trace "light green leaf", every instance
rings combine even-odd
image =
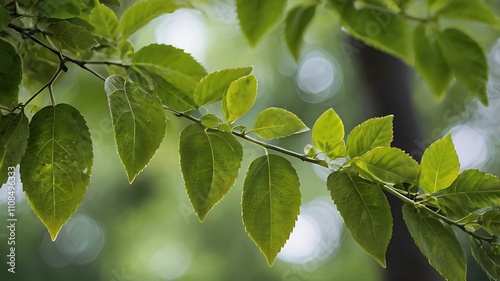
[[[352,160],[354,168],[361,173],[365,172],[381,182],[392,184],[398,184],[403,183],[416,184],[419,176],[419,165],[413,158],[400,149],[391,147],[378,147],[371,150],[360,157],[357,157]]]
[[[207,214],[227,193],[235,181],[240,167],[243,155],[241,144],[229,133],[213,130],[209,130],[197,124],[190,124],[181,132],[179,148],[181,168],[189,197],[192,204],[200,221],[204,220]]]
[[[237,10],[241,28],[245,36],[251,45],[255,46],[262,36],[272,28],[278,21],[281,17],[286,7],[287,1],[285,0],[275,0],[271,1],[265,0],[236,0]]]
[[[202,122],[200,123],[203,127],[211,129],[217,128],[221,123],[223,123],[220,119],[220,118],[213,114],[207,114],[203,116],[202,116],[200,120]]]
[[[435,196],[438,201],[439,205],[448,215],[455,216],[459,218],[465,217],[476,210],[491,206],[500,206],[500,181],[496,176],[477,170],[466,170],[461,173],[452,184],[451,186],[444,190],[444,192]]]
[[[199,82],[206,74],[205,69],[191,56],[180,49],[168,45],[152,44],[141,49],[134,54],[132,60],[132,66],[135,71],[152,81],[160,98],[164,104],[180,111],[187,111],[194,108],[193,94]]]
[[[223,96],[222,105],[222,109],[224,116],[228,123],[231,123],[247,113],[251,108],[255,101],[257,93],[257,81],[254,75],[249,75],[240,78],[232,82],[229,87],[226,94]]]
[[[488,77],[488,66],[485,54],[477,42],[461,31],[456,29],[448,29],[443,32],[438,34],[440,49],[457,80],[464,84],[484,105],[488,105],[488,100],[486,88]]]
[[[194,95],[194,100],[197,106],[200,107],[214,102],[222,99],[224,94],[227,90],[232,82],[244,76],[249,75],[252,71],[253,67],[244,67],[242,68],[224,69],[224,70],[213,72],[204,77],[197,86]]]
[[[48,25],[46,30],[49,34],[48,35],[49,37],[59,48],[75,52],[81,51],[88,50],[98,45],[97,41],[96,41],[91,32],[84,28],[68,22],[66,21],[62,21]]]
[[[406,204],[403,208],[403,217],[408,229],[416,244],[432,266],[447,280],[452,281],[466,281],[466,259],[465,254],[455,234],[450,226],[422,211],[420,211]]]
[[[421,169],[419,183],[422,189],[427,193],[435,193],[450,186],[457,177],[459,172],[460,166],[459,160],[452,141],[451,134],[448,134],[447,136],[433,143],[424,152],[421,162]]]
[[[490,25],[498,26],[500,22],[498,18],[495,14],[493,9],[486,4],[485,4],[483,0],[437,0],[432,4],[431,9],[434,13],[436,17],[444,17],[462,20],[466,20],[475,21]]]
[[[136,2],[124,12],[120,20],[119,27],[123,38],[127,38],[152,20],[163,14],[167,13],[171,13],[178,9],[183,7],[187,7],[186,3],[181,3],[184,1],[166,0],[142,0]]]
[[[436,31],[424,24],[422,24],[415,29],[413,38],[415,54],[415,68],[426,82],[437,98],[440,99],[443,97],[447,90],[452,78],[450,67],[449,67],[437,42],[438,39],[434,33]]]
[[[18,96],[19,86],[21,82],[23,70],[21,58],[14,47],[9,43],[0,38],[0,87],[1,91],[0,98],[0,104],[8,108],[12,108],[18,104]]]
[[[14,167],[21,162],[21,158],[25,152],[27,146],[27,142],[29,134],[28,118],[21,112],[19,113],[12,113],[5,115],[0,115],[0,184],[5,183],[8,177],[9,167]]]
[[[471,251],[474,258],[478,263],[482,269],[487,275],[490,280],[500,280],[500,255],[492,250],[486,248],[482,245],[477,242],[471,237]]]
[[[92,145],[89,130],[83,117],[78,110],[68,104],[59,104],[55,106],[47,106],[36,113],[29,124],[30,134],[27,151],[21,161],[20,168],[23,184],[23,189],[30,205],[42,222],[47,228],[52,239],[55,240],[60,230],[78,208],[82,201],[89,183],[92,169],[93,159]]]
[[[292,9],[288,14],[285,23],[285,37],[287,45],[295,60],[298,60],[300,56],[300,51],[303,41],[303,36],[309,24],[313,18],[316,10],[316,4],[308,4],[306,5],[300,5]]]
[[[115,13],[109,8],[101,4],[97,3],[97,4],[92,11],[89,17],[89,23],[95,28],[95,32],[99,35],[104,37],[113,38],[117,36],[118,32],[118,19]]]
[[[348,155],[352,158],[359,156],[376,147],[381,146],[390,146],[393,139],[393,123],[394,115],[389,115],[384,117],[370,119],[355,127],[350,133],[347,139],[347,149]]]
[[[155,153],[164,137],[166,129],[166,119],[161,105],[157,97],[137,85],[127,81],[124,77],[113,75],[106,79],[105,86],[105,90],[108,96],[108,100],[111,113],[113,129],[118,152],[127,174],[129,182],[132,183],[135,178],[145,167]]]
[[[50,18],[62,19],[66,19],[75,17],[79,16],[84,8],[86,8],[86,4],[81,0],[43,0],[45,1],[40,1],[36,4],[36,8],[46,16]]]
[[[359,10],[354,7],[354,1],[344,1],[340,2],[336,0],[330,0],[332,5],[341,17],[343,25],[351,35],[372,46],[401,58],[408,63],[412,63],[412,58],[410,49],[410,34],[407,22],[398,15],[393,13],[383,12],[376,9],[363,9]]]
[[[313,143],[316,147],[327,155],[330,159],[334,159],[345,156],[347,152],[344,141],[344,127],[342,121],[334,110],[330,108],[319,117],[315,123],[312,130],[312,137]]]
[[[4,7],[0,6],[0,31],[2,31],[6,29],[10,21],[10,17],[9,13]]]
[[[248,132],[253,132],[262,138],[267,139],[271,139],[280,138],[303,132],[304,132],[310,129],[294,114],[284,109],[272,107],[266,109],[259,114],[256,119],[254,123],[253,129]]]
[[[295,170],[290,162],[284,158],[277,155],[269,154],[255,159],[251,164],[249,168],[245,179],[242,200],[242,216],[244,225],[246,231],[265,256],[269,265],[273,264],[276,256],[284,245],[293,229],[300,210],[301,201],[300,184],[298,176]]]
[[[386,264],[385,254],[392,235],[393,221],[389,204],[382,190],[374,184],[363,179],[358,176],[349,174],[345,172],[334,172],[328,177],[327,186],[338,209],[344,220],[345,225],[353,237],[364,250],[378,261],[381,266],[385,268]]]

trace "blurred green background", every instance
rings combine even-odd
[[[61,76],[54,90],[57,103],[71,103],[80,110],[87,120],[93,139],[95,156],[92,180],[83,203],[73,217],[63,228],[56,241],[52,243],[46,230],[28,205],[19,184],[17,196],[16,274],[8,274],[5,269],[6,258],[4,253],[7,229],[0,226],[1,263],[0,280],[150,281],[163,280],[283,280],[287,281],[310,280],[373,281],[382,280],[379,265],[360,249],[346,231],[325,187],[326,171],[294,159],[290,159],[298,171],[302,183],[303,207],[295,229],[273,267],[269,269],[263,256],[245,232],[241,221],[240,200],[244,175],[250,162],[264,153],[262,149],[250,144],[243,144],[245,153],[239,179],[229,193],[212,211],[202,225],[193,212],[184,187],[178,157],[178,135],[187,122],[170,115],[167,134],[162,145],[149,165],[132,185],[128,184],[125,173],[116,152],[103,83],[73,65],[68,73]],[[346,53],[346,35],[341,29],[335,14],[327,9],[319,9],[306,34],[301,59],[296,63],[285,48],[282,23],[273,29],[256,48],[250,48],[239,29],[233,0],[196,1],[197,10],[181,10],[154,20],[134,36],[133,42],[136,49],[154,42],[174,45],[190,53],[210,71],[231,67],[252,65],[259,82],[259,96],[254,108],[238,123],[250,126],[254,117],[263,109],[270,106],[279,106],[294,112],[310,127],[326,108],[333,107],[344,121],[347,132],[371,115],[366,108],[365,89],[354,64],[356,54]],[[500,43],[490,41],[489,60],[491,76],[489,84],[490,106],[486,108],[470,98],[462,85],[454,84],[445,100],[437,103],[427,87],[416,74],[412,74],[412,97],[424,137],[415,141],[424,149],[433,141],[451,131],[463,169],[479,168],[498,175],[500,160],[498,153],[500,130],[498,115],[500,107]],[[278,145],[300,152],[310,141],[310,132],[273,142]],[[0,221],[6,222],[6,188],[1,188],[0,196]],[[35,110],[49,104],[48,95],[43,93],[28,110]],[[486,280],[478,268],[472,264],[469,268],[470,280]],[[194,113],[199,116],[207,112],[220,113],[220,102]],[[32,87],[23,87],[21,100],[25,100],[34,93]],[[132,1],[115,10],[120,14]],[[105,73],[103,68],[96,68],[100,73]]]

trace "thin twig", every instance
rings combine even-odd
[[[48,87],[51,87],[54,82],[58,77],[59,75],[63,70],[61,67],[59,67],[50,80],[39,90],[23,104],[21,108],[23,108],[28,104],[42,92]]]

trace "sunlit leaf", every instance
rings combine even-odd
[[[192,204],[199,219],[203,221],[208,213],[227,193],[235,181],[240,167],[243,155],[241,144],[229,133],[213,130],[209,130],[197,124],[191,124],[184,129],[181,134],[179,147],[181,167],[187,191]]]
[[[109,8],[101,4],[99,4],[94,7],[89,17],[89,23],[93,25],[96,33],[104,37],[113,38],[117,36],[118,32],[118,19],[115,13]]]
[[[97,41],[96,41],[91,32],[84,28],[68,22],[66,21],[62,21],[48,25],[46,30],[50,39],[60,48],[75,52],[86,50],[88,50],[98,45]]]
[[[437,0],[432,4],[431,9],[434,13],[436,17],[444,17],[462,20],[467,20],[480,22],[485,24],[498,26],[500,22],[498,18],[495,14],[493,9],[486,4],[483,0]]]
[[[381,189],[374,184],[365,180],[358,176],[349,174],[345,172],[334,172],[328,177],[327,186],[338,209],[344,220],[345,225],[353,237],[364,250],[378,261],[381,266],[386,267],[386,262],[385,255],[392,233],[393,221],[388,201]]]
[[[334,110],[330,108],[319,117],[315,123],[312,130],[312,137],[313,143],[317,148],[323,152],[332,159],[345,156],[347,152],[344,141],[344,127],[342,121]]]
[[[59,104],[55,106],[48,106],[35,113],[29,125],[30,133],[28,147],[20,165],[20,172],[22,176],[23,188],[29,203],[34,211],[48,230],[52,240],[55,240],[61,228],[69,219],[81,204],[90,180],[93,160],[92,144],[88,127],[83,117],[78,110],[68,104]]]
[[[9,167],[14,167],[21,162],[21,158],[24,154],[26,149],[29,132],[28,120],[26,116],[22,113],[11,113],[6,115],[0,116],[0,184],[5,183],[8,177],[8,171]]]
[[[297,61],[300,55],[300,51],[303,41],[303,36],[309,24],[313,18],[316,10],[316,4],[308,4],[306,5],[300,5],[292,9],[288,14],[286,18],[285,33],[285,37],[287,45],[293,56]]]
[[[422,211],[420,211],[406,204],[403,208],[403,216],[408,229],[416,244],[432,266],[447,280],[452,281],[466,281],[466,259],[465,254],[454,232],[450,226]]]
[[[347,151],[350,157],[353,158],[359,156],[376,147],[381,146],[390,146],[393,139],[393,122],[394,116],[392,115],[383,117],[370,119],[355,127],[350,133],[347,139]]]
[[[289,161],[278,155],[269,154],[255,159],[251,164],[248,170],[245,180],[242,201],[242,216],[246,231],[265,256],[269,265],[272,265],[277,255],[288,239],[300,212],[301,198],[299,178],[295,170]]]
[[[135,178],[145,167],[155,153],[164,137],[166,129],[166,119],[161,105],[157,97],[137,85],[127,81],[124,77],[113,75],[106,79],[105,86],[112,118],[112,122],[118,153],[127,173],[129,182],[133,182]]]
[[[232,82],[223,98],[222,103],[222,109],[224,116],[228,123],[231,123],[241,117],[249,111],[253,105],[255,101],[257,93],[257,81],[254,75],[248,75]]]
[[[81,0],[63,0],[65,1],[57,0],[43,0],[45,1],[40,1],[36,4],[36,8],[46,16],[50,18],[62,19],[66,19],[75,17],[79,16],[84,8],[86,8],[86,4]]]
[[[1,91],[0,98],[0,105],[10,108],[16,106],[18,103],[18,96],[19,86],[21,82],[22,78],[22,71],[23,73],[21,58],[14,47],[9,43],[1,39],[0,40],[0,87]]]
[[[309,130],[301,120],[294,114],[284,109],[272,107],[266,109],[259,114],[256,118],[252,131],[260,137],[266,139],[271,139],[280,138],[303,132]]]

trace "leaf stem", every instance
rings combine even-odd
[[[59,75],[63,70],[63,68],[61,67],[59,67],[50,80],[39,90],[22,105],[18,107],[20,108],[24,108],[27,105],[42,92],[47,88],[51,88],[52,85],[58,77]],[[54,103],[52,95],[51,98]]]

